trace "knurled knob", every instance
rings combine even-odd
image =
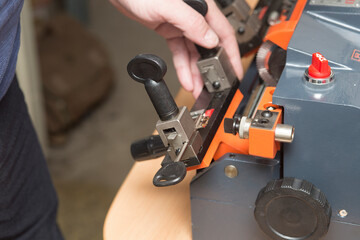
[[[331,208],[329,203],[326,198],[325,194],[322,192],[311,183],[307,181],[299,179],[286,177],[285,179],[273,180],[268,183],[266,187],[259,192],[255,205],[256,205],[254,213],[257,222],[264,233],[274,240],[295,239],[317,240],[324,236],[327,232],[329,227],[331,216]]]

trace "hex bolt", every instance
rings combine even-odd
[[[261,114],[263,117],[268,118],[272,117],[273,113],[269,111],[263,111]]]
[[[262,118],[258,120],[258,123],[261,124],[265,124],[269,123],[269,120],[264,118]]]
[[[233,165],[227,165],[224,170],[226,176],[230,178],[236,178],[234,177],[238,176],[238,172],[237,168]]]

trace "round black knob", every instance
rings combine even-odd
[[[166,63],[162,59],[157,56],[150,54],[140,54],[130,61],[127,67],[128,74],[136,81],[141,83],[145,85],[145,88],[159,116],[162,121],[168,120],[174,117],[178,114],[179,110],[163,78],[167,70]]]
[[[294,239],[303,240],[317,240],[324,236],[327,232],[329,227],[331,216],[331,208],[326,198],[325,194],[308,181],[293,178],[286,178],[278,180],[273,180],[268,183],[266,187],[262,189],[258,195],[256,202],[256,207],[254,212],[256,220],[264,233],[274,240]]]
[[[127,67],[128,75],[129,73],[130,77],[139,82],[144,84],[146,81],[150,79],[155,81],[158,82],[162,80],[167,71],[167,67],[165,62],[162,59],[155,55],[149,54],[140,54],[130,61]]]
[[[167,150],[167,146],[164,145],[159,135],[153,135],[146,138],[136,141],[131,144],[131,154],[134,160],[139,161],[148,160],[152,159],[157,158],[166,154]]]

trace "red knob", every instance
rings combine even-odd
[[[308,73],[311,77],[316,78],[329,78],[331,74],[331,69],[329,65],[328,66],[328,61],[323,55],[318,52],[317,53],[313,53],[312,58],[312,63],[309,67],[308,69]]]

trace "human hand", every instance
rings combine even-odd
[[[194,97],[197,98],[201,92],[203,87],[203,83],[200,73],[196,64],[200,56],[194,44],[195,43],[206,48],[213,48],[219,45],[224,48],[236,74],[239,79],[243,77],[243,72],[238,45],[235,36],[233,28],[218,8],[213,0],[206,0],[208,7],[208,12],[205,18],[182,0],[110,0],[117,9],[125,15],[141,23],[149,28],[154,30],[168,41],[167,43],[173,55],[173,61],[180,82],[185,90],[192,92]]]

